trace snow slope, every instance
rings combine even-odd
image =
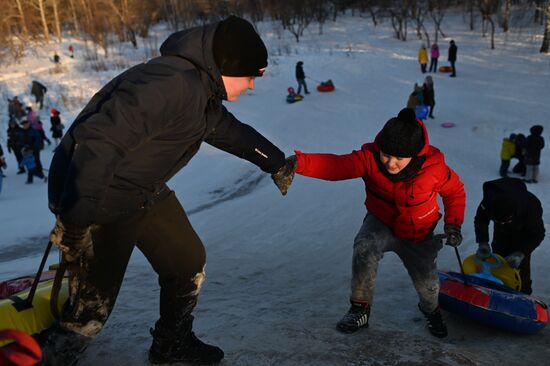
[[[479,326],[456,315],[445,313],[450,335],[442,340],[431,337],[417,308],[417,297],[407,273],[396,255],[388,253],[380,264],[370,328],[352,335],[339,334],[333,327],[347,309],[353,239],[365,215],[363,182],[358,180],[331,183],[297,176],[286,198],[280,195],[268,176],[249,163],[205,145],[189,165],[169,182],[181,201],[208,251],[207,278],[195,312],[195,329],[199,337],[222,347],[226,353],[225,365],[523,365],[527,358],[533,364],[545,364],[550,356],[550,329],[533,336],[519,336]],[[347,153],[372,140],[383,124],[404,106],[414,83],[424,81],[416,57],[421,41],[402,42],[394,39],[388,24],[374,28],[366,18],[346,16],[326,25],[322,36],[312,26],[298,45],[285,33],[280,39],[270,23],[260,24],[261,33],[268,43],[271,57],[268,72],[245,97],[227,106],[239,119],[252,125],[290,155],[293,151]],[[445,152],[447,163],[459,173],[467,189],[467,211],[463,228],[464,244],[459,248],[463,258],[476,250],[473,221],[484,181],[498,178],[501,139],[513,132],[527,133],[532,124],[542,124],[549,132],[550,58],[539,54],[540,39],[523,34],[498,35],[495,50],[490,50],[486,40],[466,29],[459,16],[445,26],[458,46],[457,79],[433,73],[436,95],[435,120],[427,120],[431,143]],[[143,255],[135,250],[115,310],[105,328],[84,353],[81,365],[146,365],[150,338],[148,330],[157,318],[159,290],[156,277]],[[11,155],[0,199],[0,220],[5,228],[0,239],[0,279],[35,271],[54,218],[47,210],[46,185],[37,181],[31,186],[23,184],[25,177],[15,175],[15,160]],[[34,77],[48,85],[50,104],[61,108],[63,121],[68,124],[93,93],[121,70],[96,73],[84,71],[79,55],[82,45],[76,42],[76,59],[62,58],[62,73],[54,73],[45,60],[54,46],[3,70],[0,80],[3,95],[0,108],[5,110],[5,99],[16,94],[29,101],[26,87]],[[310,90],[315,90],[316,81],[332,79],[337,88],[333,94],[313,92],[301,102],[290,105],[285,102],[286,88],[295,85],[294,64],[302,59]],[[534,293],[543,300],[550,303],[550,284],[544,276],[550,271],[550,239],[545,239],[532,258]],[[548,147],[542,153],[540,184],[528,187],[543,203],[545,222],[550,222],[550,156]],[[445,246],[439,254],[440,269],[459,270],[453,250]],[[140,52],[121,50],[126,64],[141,62]],[[440,65],[445,63],[449,38],[439,41],[442,54]],[[51,156],[51,146],[43,152],[45,167]],[[456,128],[442,129],[441,122],[455,122]],[[6,121],[2,119],[0,136],[5,137]]]

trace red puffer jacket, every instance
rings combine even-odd
[[[301,175],[334,181],[363,177],[367,193],[365,204],[368,211],[379,219],[393,231],[394,235],[400,238],[417,242],[426,239],[433,231],[438,221],[441,217],[437,200],[437,192],[441,195],[445,210],[444,223],[460,225],[464,222],[465,198],[464,186],[459,177],[453,170],[446,165],[443,154],[436,148],[429,145],[427,130],[422,122],[417,120],[423,128],[425,144],[418,156],[425,155],[426,160],[415,177],[406,181],[393,182],[381,172],[375,160],[375,154],[379,154],[378,141],[378,135],[373,143],[364,144],[360,150],[345,155],[323,154],[306,154],[296,151],[298,164],[296,172]]]

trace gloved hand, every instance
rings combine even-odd
[[[457,247],[461,244],[462,240],[461,227],[457,225],[453,224],[445,224],[444,227],[444,231],[447,236],[447,240],[445,244],[453,247]]]
[[[72,262],[78,259],[86,251],[92,246],[92,233],[97,227],[96,225],[82,226],[67,224],[63,223],[58,215],[55,225],[50,234],[49,240],[63,252],[67,261]]]
[[[509,265],[511,267],[517,269],[521,264],[525,256],[522,252],[516,251],[518,252],[514,252],[506,257],[505,259]]]
[[[489,244],[485,242],[482,242],[481,244],[480,242],[476,253],[477,258],[481,259],[482,260],[486,259],[490,257],[492,252],[491,248]]]
[[[297,166],[297,160],[295,155],[292,155],[285,160],[285,164],[275,173],[274,172],[271,176],[275,184],[283,195],[286,195],[289,188],[293,180],[294,176]]]

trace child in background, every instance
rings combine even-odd
[[[440,54],[439,52],[439,48],[436,42],[435,44],[432,44],[430,54],[431,58],[430,63],[429,72],[433,72],[436,73],[437,71],[438,59]]]
[[[55,146],[58,146],[63,134],[63,129],[64,127],[59,117],[60,113],[56,108],[52,108],[51,111],[51,116],[50,118],[51,126],[50,130],[52,131],[52,137],[54,140]]]
[[[516,153],[516,147],[515,142],[516,134],[512,133],[508,138],[504,138],[502,143],[501,154],[501,165],[499,171],[501,177],[508,177],[508,169],[510,165],[511,159]]]
[[[34,155],[32,150],[29,146],[25,146],[22,151],[23,158],[20,164],[20,168],[25,167],[28,173],[28,177],[26,183],[27,184],[33,184],[33,177],[36,176],[44,180],[44,182],[47,182],[47,177],[45,177],[42,171],[38,169]]]
[[[421,67],[421,69],[422,73],[426,73],[426,71],[428,60],[428,56],[426,48],[424,45],[422,45],[419,50],[418,55],[418,61]]]
[[[538,183],[539,170],[541,150],[544,148],[544,140],[542,136],[543,126],[539,125],[535,125],[530,128],[530,134],[526,140],[526,151],[525,158],[526,170],[525,183]]]
[[[515,153],[513,157],[517,159],[518,161],[511,171],[524,177],[526,173],[525,161],[524,163],[526,150],[525,148],[526,144],[526,138],[524,134],[520,133],[516,135],[515,142]]]

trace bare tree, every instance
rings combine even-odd
[[[511,10],[512,0],[504,0],[504,8],[502,24],[503,31],[506,32],[509,30],[509,23]]]
[[[49,0],[51,1],[54,15],[54,23],[55,27],[56,35],[59,41],[61,41],[62,40],[61,27],[59,14],[58,9],[58,0]]]
[[[29,37],[29,33],[28,28],[26,23],[26,19],[21,0],[16,0],[19,16],[21,29],[22,29],[25,39]]]
[[[33,0],[31,3],[35,8],[39,10],[40,14],[40,17],[43,31],[44,39],[46,43],[49,43],[50,38],[49,37],[49,30],[48,23],[46,17],[45,0]]]
[[[479,0],[479,7],[482,17],[482,21],[485,23],[489,23],[491,27],[491,49],[494,49],[494,40],[495,26],[493,18],[493,15],[497,12],[498,8],[498,0]],[[485,33],[483,30],[483,36]]]
[[[550,43],[550,0],[546,0],[546,22],[544,35],[543,40],[540,51],[542,53],[549,53]]]
[[[448,5],[449,5],[447,1],[437,0],[428,0],[428,7],[429,13],[431,18],[434,23],[435,29],[434,38],[435,38],[434,42],[437,43],[439,34],[443,37],[446,37],[441,28],[441,24],[443,19],[445,15],[445,11]]]

